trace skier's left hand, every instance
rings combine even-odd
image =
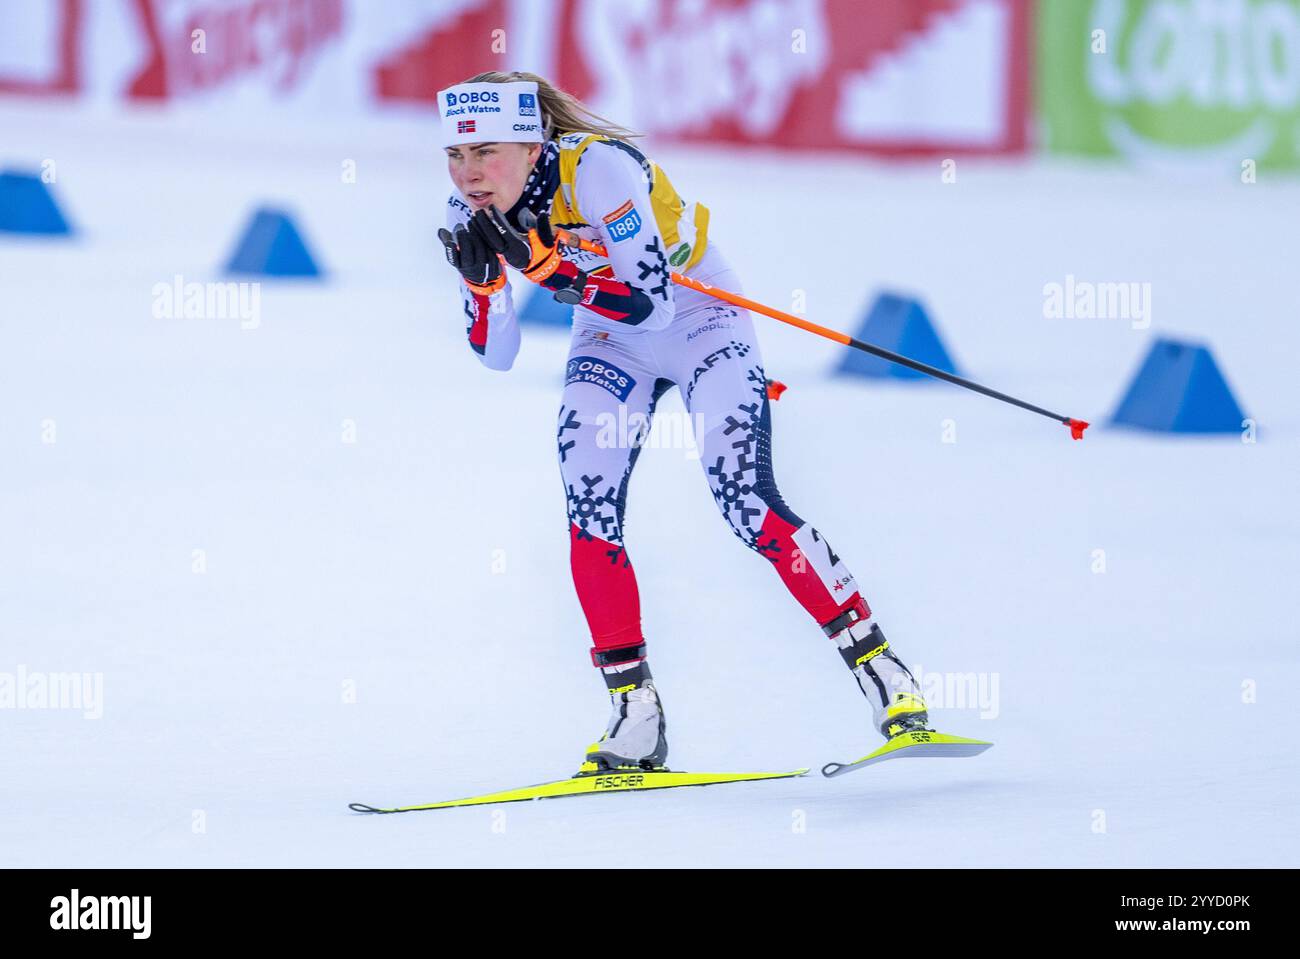
[[[561,261],[555,234],[549,222],[549,214],[543,212],[526,234],[521,234],[508,223],[503,213],[493,204],[487,208],[476,211],[470,219],[470,228],[474,230],[492,252],[502,255],[507,263],[521,271],[526,278],[536,283],[541,283],[552,275]]]

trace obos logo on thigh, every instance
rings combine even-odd
[[[634,378],[610,362],[589,356],[576,356],[569,359],[566,377],[566,385],[582,382],[589,383],[602,387],[617,397],[621,401],[625,401],[636,383]]]

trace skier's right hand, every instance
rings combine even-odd
[[[462,225],[456,225],[454,236],[444,228],[439,228],[438,235],[445,248],[448,262],[459,271],[469,289],[476,294],[488,296],[504,287],[507,280],[500,255],[488,249],[482,238]]]

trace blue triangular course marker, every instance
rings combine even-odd
[[[285,211],[265,207],[257,210],[243,233],[226,267],[226,273],[269,276],[314,277],[322,273],[315,262],[291,216]]]
[[[890,293],[882,293],[876,299],[855,338],[956,375],[955,365],[940,338],[923,305],[916,298]],[[923,373],[855,349],[847,349],[836,371],[837,375],[905,379],[933,379]]]
[[[1167,432],[1190,433],[1241,433],[1244,415],[1208,348],[1203,345],[1161,337],[1153,344],[1111,419],[1111,424]]]
[[[74,232],[61,212],[47,184],[42,181],[39,175],[9,170],[0,173],[0,231],[33,235],[67,235]]]
[[[574,307],[554,300],[552,292],[542,287],[535,285],[519,311],[519,321],[521,325],[542,326],[567,329],[571,325]]]

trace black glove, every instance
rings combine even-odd
[[[454,236],[444,228],[439,228],[438,235],[445,248],[448,262],[460,272],[466,283],[475,293],[489,295],[502,287],[505,280],[500,258],[496,252],[490,250],[479,232],[457,224]]]
[[[521,224],[527,224],[523,235],[510,225],[505,216],[495,205],[474,212],[470,222],[470,228],[491,252],[501,255],[509,265],[519,270],[530,280],[540,283],[553,274],[561,259],[557,247],[556,237],[546,212],[535,218],[526,207],[520,214]]]

